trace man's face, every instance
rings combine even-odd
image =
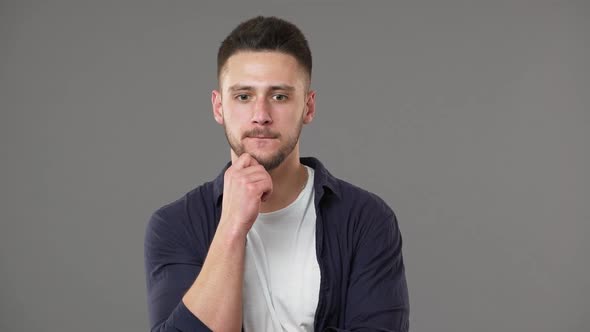
[[[307,75],[293,56],[278,52],[257,52],[250,51],[236,53],[229,58],[220,76],[220,91],[212,91],[212,102],[216,121],[223,126],[233,154],[237,157],[246,152],[253,156],[268,171],[277,167],[297,148],[302,125],[312,121],[315,109],[315,93],[307,90]]]

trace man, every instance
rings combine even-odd
[[[213,117],[223,127],[230,146],[231,158],[217,178],[198,187],[179,199],[157,210],[152,216],[146,229],[145,258],[149,314],[152,331],[366,331],[407,331],[409,324],[409,303],[402,253],[402,240],[394,212],[378,196],[332,176],[317,158],[299,156],[299,136],[303,125],[312,122],[315,112],[315,92],[310,90],[312,59],[306,39],[296,26],[275,17],[257,17],[241,23],[223,42],[218,53],[218,89],[212,92]]]

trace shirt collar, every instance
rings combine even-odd
[[[326,192],[323,188],[327,188],[330,192],[334,194],[339,198],[341,198],[341,193],[337,179],[331,174],[317,158],[313,157],[301,157],[299,162],[314,169],[314,188],[318,202]],[[215,202],[219,205],[221,202],[221,198],[223,194],[224,180],[225,171],[232,165],[231,161],[228,161],[217,177],[213,180],[213,187]]]

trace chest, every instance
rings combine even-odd
[[[271,330],[276,331],[313,331],[314,318],[318,303],[320,281],[321,277],[316,252],[316,215],[312,205],[312,209],[307,209],[302,213],[287,215],[265,220],[258,220],[247,236],[243,292],[243,314],[245,331]]]

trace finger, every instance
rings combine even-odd
[[[269,179],[267,183],[265,183],[265,187],[263,189],[263,194],[261,195],[261,199],[263,202],[267,201],[272,194],[273,190],[273,187],[272,180],[269,175]]]
[[[237,169],[235,170],[242,169],[248,167],[252,162],[253,161],[250,159],[254,159],[252,156],[245,152],[243,152],[232,165],[232,168]]]
[[[265,168],[261,165],[259,164],[257,165],[252,165],[246,168],[241,169],[237,172],[235,173],[239,176],[246,176],[255,173],[260,173],[269,175]]]
[[[251,183],[255,187],[253,188],[255,192],[259,193],[258,196],[262,201],[266,201],[270,196],[272,192],[272,183],[266,179],[264,179],[259,181]]]
[[[256,165],[260,165],[260,164],[256,158],[251,155],[247,154],[251,157],[249,159],[249,163],[246,167],[254,166]]]
[[[253,183],[261,181],[268,181],[268,175],[262,172],[259,172],[255,171],[257,172],[252,172],[248,174],[242,174],[238,177],[242,180],[244,184]]]
[[[261,195],[261,200],[262,202],[266,202],[270,196],[271,195],[267,192],[264,192],[262,196]]]

